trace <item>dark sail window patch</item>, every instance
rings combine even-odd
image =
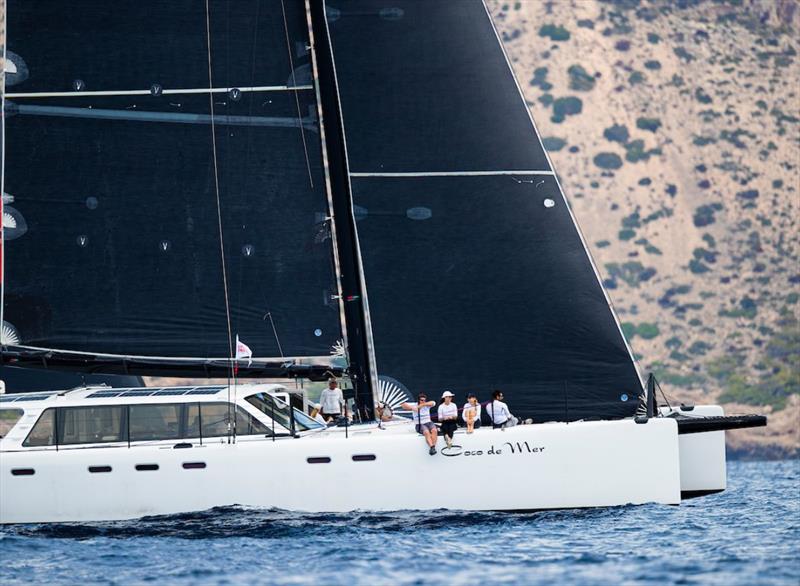
[[[381,19],[392,21],[401,19],[404,15],[403,9],[396,7],[389,7],[380,10],[379,15]]]
[[[406,210],[406,215],[409,219],[416,220],[426,220],[432,218],[432,209],[425,207],[413,207]]]
[[[368,210],[364,207],[355,205],[353,207],[353,213],[354,217],[357,222],[362,220],[366,218],[368,214]]]

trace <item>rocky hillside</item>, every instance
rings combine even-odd
[[[798,231],[800,200],[800,37],[800,6],[793,0],[686,0],[666,2],[563,0],[492,1],[488,3],[540,132],[644,372],[654,371],[671,400],[700,402],[723,401],[728,410],[772,413],[768,429],[730,434],[730,449],[741,455],[763,457],[800,454],[800,361]]]

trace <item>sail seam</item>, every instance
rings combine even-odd
[[[153,95],[153,91],[149,89],[142,90],[105,90],[91,91],[35,92],[8,93],[5,97],[14,99],[27,98],[72,97],[113,96],[146,95]],[[312,90],[314,86],[308,85],[299,86],[258,86],[214,88],[185,88],[163,89],[159,92],[161,95],[190,94],[227,93],[235,89],[243,93],[254,92],[267,92]]]
[[[553,176],[555,172],[547,170],[489,170],[485,171],[459,171],[405,172],[354,172],[350,173],[350,177],[394,177],[398,178],[411,177],[444,177],[477,176],[534,175],[549,176]]]
[[[553,175],[560,194],[574,225],[601,290],[618,328],[619,333],[627,350],[642,389],[643,387],[642,377],[631,347],[622,330],[621,322],[608,293],[603,285],[599,271],[586,242],[577,220],[567,200],[557,174]],[[512,77],[518,90],[519,96],[523,103],[534,131],[550,168],[554,170],[554,167],[547,151],[544,147],[542,140],[531,111],[527,104],[524,94],[514,71],[496,27],[485,1],[481,0],[488,19]]]

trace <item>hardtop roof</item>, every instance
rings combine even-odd
[[[229,388],[231,400],[251,395],[257,392],[292,392],[279,384],[256,384],[218,385],[194,385],[174,386],[115,388],[104,385],[81,387],[68,390],[18,393],[0,395],[0,408],[43,405],[52,403],[56,398],[60,398],[59,403],[90,403],[100,399],[104,404],[164,402],[190,402],[227,400]]]

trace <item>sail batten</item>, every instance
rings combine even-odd
[[[257,92],[273,92],[313,90],[313,85],[302,85],[290,86],[284,85],[282,86],[234,87],[212,88],[207,87],[193,88],[154,88],[135,90],[75,91],[51,92],[7,93],[6,98],[13,99],[34,98],[111,96],[156,95],[207,94],[228,93],[237,91],[242,93]]]
[[[433,171],[399,172],[351,172],[349,177],[392,177],[399,178],[430,177],[448,177],[471,176],[490,176],[509,175],[514,176],[537,175],[550,176],[555,174],[550,170],[477,170],[475,171]]]

